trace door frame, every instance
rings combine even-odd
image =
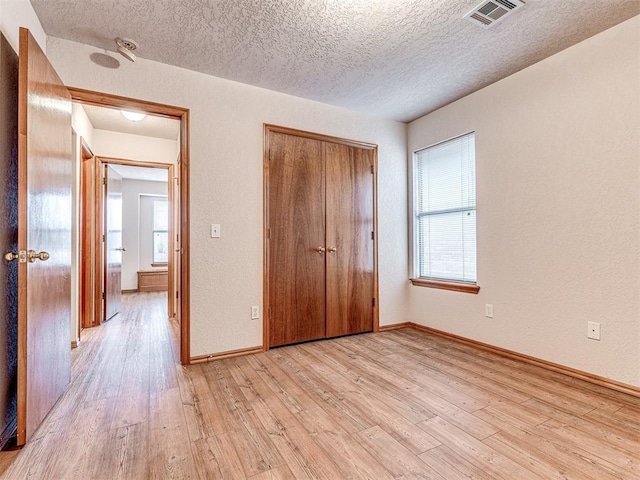
[[[279,133],[348,146],[370,150],[374,150],[373,169],[373,239],[374,243],[373,250],[374,303],[373,308],[373,332],[379,332],[379,302],[378,267],[378,226],[377,203],[377,163],[378,159],[377,152],[377,145],[369,143],[337,137],[301,130],[265,123],[263,127],[264,140],[263,161],[263,297],[263,350],[266,351],[270,349],[269,340],[270,316],[269,301],[270,295],[269,274],[269,200],[269,157],[270,147],[269,143],[270,133]]]
[[[170,169],[169,188],[170,195],[175,197],[173,189],[175,187],[173,177],[177,172],[178,184],[178,199],[174,208],[178,209],[179,219],[178,224],[174,225],[172,241],[176,241],[181,252],[181,268],[179,274],[180,278],[178,292],[178,305],[180,329],[180,362],[184,365],[190,364],[190,243],[189,181],[190,175],[189,124],[190,113],[189,109],[99,92],[72,87],[67,87],[73,102],[101,107],[131,109],[153,115],[180,120],[180,132],[179,147],[180,153],[179,170]],[[133,162],[128,165],[150,166],[166,168],[170,165],[150,162]],[[132,161],[120,159],[108,159],[110,163],[118,163],[125,164]],[[101,212],[97,217],[101,219]],[[96,201],[96,206],[101,203]]]
[[[175,165],[166,163],[130,160],[117,158],[96,156],[97,169],[101,179],[104,179],[105,166],[114,165],[121,165],[151,168],[157,168],[167,170],[167,197],[169,204],[168,237],[171,241],[171,252],[175,251],[177,244],[175,235],[174,216],[176,206],[173,185],[175,174]],[[107,255],[105,250],[106,244],[102,239],[106,237],[106,211],[107,193],[103,183],[98,182],[101,194],[95,203],[99,214],[98,218],[101,228],[95,237],[97,243],[96,250],[100,250],[100,254],[96,256],[96,268],[99,273],[100,289],[95,290],[101,297],[104,292],[104,298],[96,298],[101,304],[101,314],[97,317],[94,325],[99,325],[105,321],[107,298],[106,292],[107,270]],[[175,271],[175,263],[174,256],[170,255],[167,262],[168,285],[167,305],[169,318],[176,318],[173,309],[173,301],[176,296],[177,290],[174,279]]]

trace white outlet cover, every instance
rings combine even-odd
[[[596,340],[600,340],[601,338],[601,324],[597,322],[588,322],[588,326],[587,337],[590,339]]]

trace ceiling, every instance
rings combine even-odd
[[[123,179],[138,180],[161,182],[168,182],[168,170],[165,168],[139,167],[135,166],[114,164],[109,164],[117,173],[121,175]]]
[[[95,129],[99,129],[131,134],[173,140],[179,139],[180,125],[180,120],[157,116],[147,115],[143,120],[136,122],[127,119],[121,114],[119,109],[101,107],[83,104],[83,107],[92,125]]]
[[[47,34],[113,51],[115,36],[131,37],[139,43],[138,56],[240,82],[400,121],[410,121],[524,68],[640,13],[640,0],[527,0],[525,6],[487,31],[461,18],[481,0],[153,0],[30,0]],[[118,55],[119,62],[128,61]]]

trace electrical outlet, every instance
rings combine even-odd
[[[588,322],[588,327],[587,338],[596,340],[600,340],[601,338],[601,324],[597,322]]]
[[[251,319],[259,319],[260,317],[259,308],[260,307],[256,305],[251,307]]]
[[[485,304],[485,317],[489,318],[493,318],[494,314],[493,309],[493,304]]]

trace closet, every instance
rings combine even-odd
[[[375,230],[375,172],[377,149],[374,145],[273,126],[265,126],[265,344],[270,347],[377,330],[377,284]]]

